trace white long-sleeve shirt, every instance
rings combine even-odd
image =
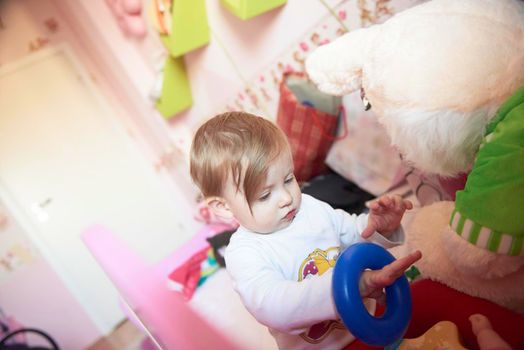
[[[225,257],[227,269],[233,280],[234,285],[248,311],[260,322],[268,327],[281,349],[340,349],[354,340],[354,336],[348,332],[339,320],[332,297],[331,287],[332,269],[341,250],[354,243],[365,241],[359,236],[367,224],[367,214],[351,215],[344,211],[332,209],[328,204],[302,193],[302,204],[292,223],[284,229],[270,234],[255,233],[241,227],[234,233],[226,250]],[[377,232],[368,240],[388,248],[402,243],[405,236],[400,227],[388,240]],[[371,311],[374,312],[374,303]]]

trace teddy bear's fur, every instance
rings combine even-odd
[[[362,88],[375,113],[404,158],[422,171],[450,177],[472,170],[487,127],[499,108],[524,82],[524,2],[516,0],[434,0],[401,12],[382,24],[352,31],[331,43],[318,48],[306,61],[307,73],[322,91],[339,95],[346,94]],[[490,300],[524,314],[524,256],[508,256],[481,249],[458,236],[449,225],[454,202],[441,202],[422,208],[408,228],[408,246],[422,250],[423,258],[419,265],[423,275],[439,281],[461,291]]]

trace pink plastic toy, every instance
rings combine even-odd
[[[207,226],[202,230],[189,242],[171,256],[153,266],[149,266],[122,241],[107,229],[101,226],[93,226],[86,230],[82,235],[84,242],[119,291],[123,299],[145,328],[153,343],[160,349],[240,349],[237,345],[233,343],[205,321],[185,303],[181,295],[175,292],[168,290],[166,286],[167,274],[187,257],[193,253],[194,249],[205,244],[205,238],[229,228],[224,226]]]

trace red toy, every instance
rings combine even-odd
[[[489,319],[494,331],[514,349],[524,349],[524,317],[510,310],[486,300],[470,296],[428,279],[415,281],[411,287],[413,306],[413,313],[409,328],[404,338],[418,338],[439,321],[447,320],[452,322],[457,326],[462,345],[467,349],[476,350],[480,349],[477,343],[477,338],[473,332],[469,317],[474,314],[483,314]],[[355,341],[345,349],[347,350],[378,349],[366,345],[359,341]]]

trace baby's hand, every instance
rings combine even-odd
[[[384,288],[394,283],[397,278],[401,277],[408,268],[422,257],[421,251],[416,251],[385,266],[379,270],[365,270],[362,274],[359,283],[359,289],[361,297],[367,297],[379,300],[379,302],[383,302],[384,297],[383,288]]]
[[[387,195],[379,198],[370,204],[370,212],[368,218],[368,223],[361,235],[364,239],[368,238],[376,231],[388,238],[400,225],[401,220],[405,211],[413,208],[413,204],[408,200],[403,199],[400,195],[387,196]]]

